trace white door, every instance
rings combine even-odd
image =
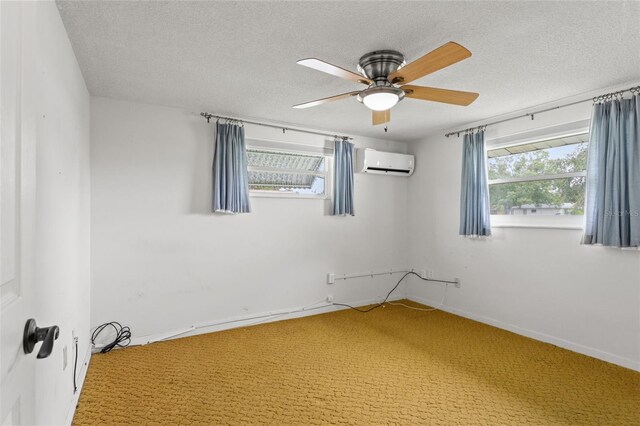
[[[33,424],[35,420],[34,411],[35,372],[36,352],[25,355],[22,345],[23,330],[27,319],[34,318],[34,286],[33,281],[34,261],[33,256],[35,181],[35,142],[29,131],[29,123],[23,123],[21,107],[21,85],[22,75],[21,52],[22,27],[21,22],[22,3],[0,1],[0,184],[1,188],[0,209],[0,376],[1,381],[0,398],[0,425]]]

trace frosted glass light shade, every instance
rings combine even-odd
[[[399,99],[398,95],[394,93],[384,92],[379,92],[377,93],[372,93],[365,96],[362,101],[369,109],[376,111],[382,111],[390,109],[398,103]]]

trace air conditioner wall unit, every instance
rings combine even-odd
[[[376,174],[383,174],[397,176],[410,176],[414,171],[415,159],[414,155],[378,151],[369,148],[358,149],[356,153],[356,163],[358,172]]]

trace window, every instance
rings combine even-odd
[[[490,148],[487,152],[491,214],[497,216],[527,216],[527,220],[537,217],[551,218],[561,216],[581,217],[583,213],[585,195],[588,133],[581,133],[568,136],[559,137],[503,147]],[[565,219],[576,225],[581,218],[575,220]]]
[[[259,147],[247,147],[249,188],[251,195],[266,196],[284,196],[306,198],[326,198],[327,194],[328,168],[330,157],[325,154],[293,151]]]

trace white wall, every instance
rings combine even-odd
[[[90,257],[89,224],[90,201],[89,144],[89,94],[54,1],[22,4],[22,80],[21,89],[22,137],[35,139],[36,152],[35,207],[35,239],[34,244],[36,297],[35,304],[36,319],[39,326],[59,325],[60,335],[49,358],[36,361],[35,388],[35,419],[37,424],[64,424],[70,410],[75,407],[73,388],[73,366],[74,348],[72,333],[79,337],[79,374],[83,372],[84,360],[89,348]],[[67,367],[63,372],[63,350],[67,348]]]
[[[486,239],[469,239],[458,236],[461,159],[462,138],[446,138],[439,133],[409,146],[416,157],[416,171],[409,181],[410,265],[423,265],[434,270],[436,276],[461,278],[461,289],[449,287],[446,308],[452,312],[632,368],[640,369],[640,252],[580,245],[581,230],[555,229],[493,228],[493,237]],[[522,119],[487,128],[487,140],[581,120],[589,119],[591,103],[584,104],[538,115],[532,120]],[[434,285],[424,285],[413,278],[407,289],[410,298],[421,301],[440,302],[443,289]]]
[[[197,324],[291,308],[303,307],[321,301],[331,292],[337,301],[354,302],[384,296],[400,276],[357,279],[326,285],[326,272],[347,273],[406,267],[407,212],[407,178],[357,174],[355,178],[356,200],[356,217],[334,217],[326,215],[327,201],[310,199],[251,198],[253,213],[231,216],[211,213],[211,169],[215,123],[208,124],[197,112],[93,97],[91,102],[92,246],[92,327],[111,320],[131,326],[134,337],[161,335]],[[246,137],[322,146],[330,142],[321,137],[246,124]],[[400,152],[407,150],[405,144],[356,137],[356,145]]]

